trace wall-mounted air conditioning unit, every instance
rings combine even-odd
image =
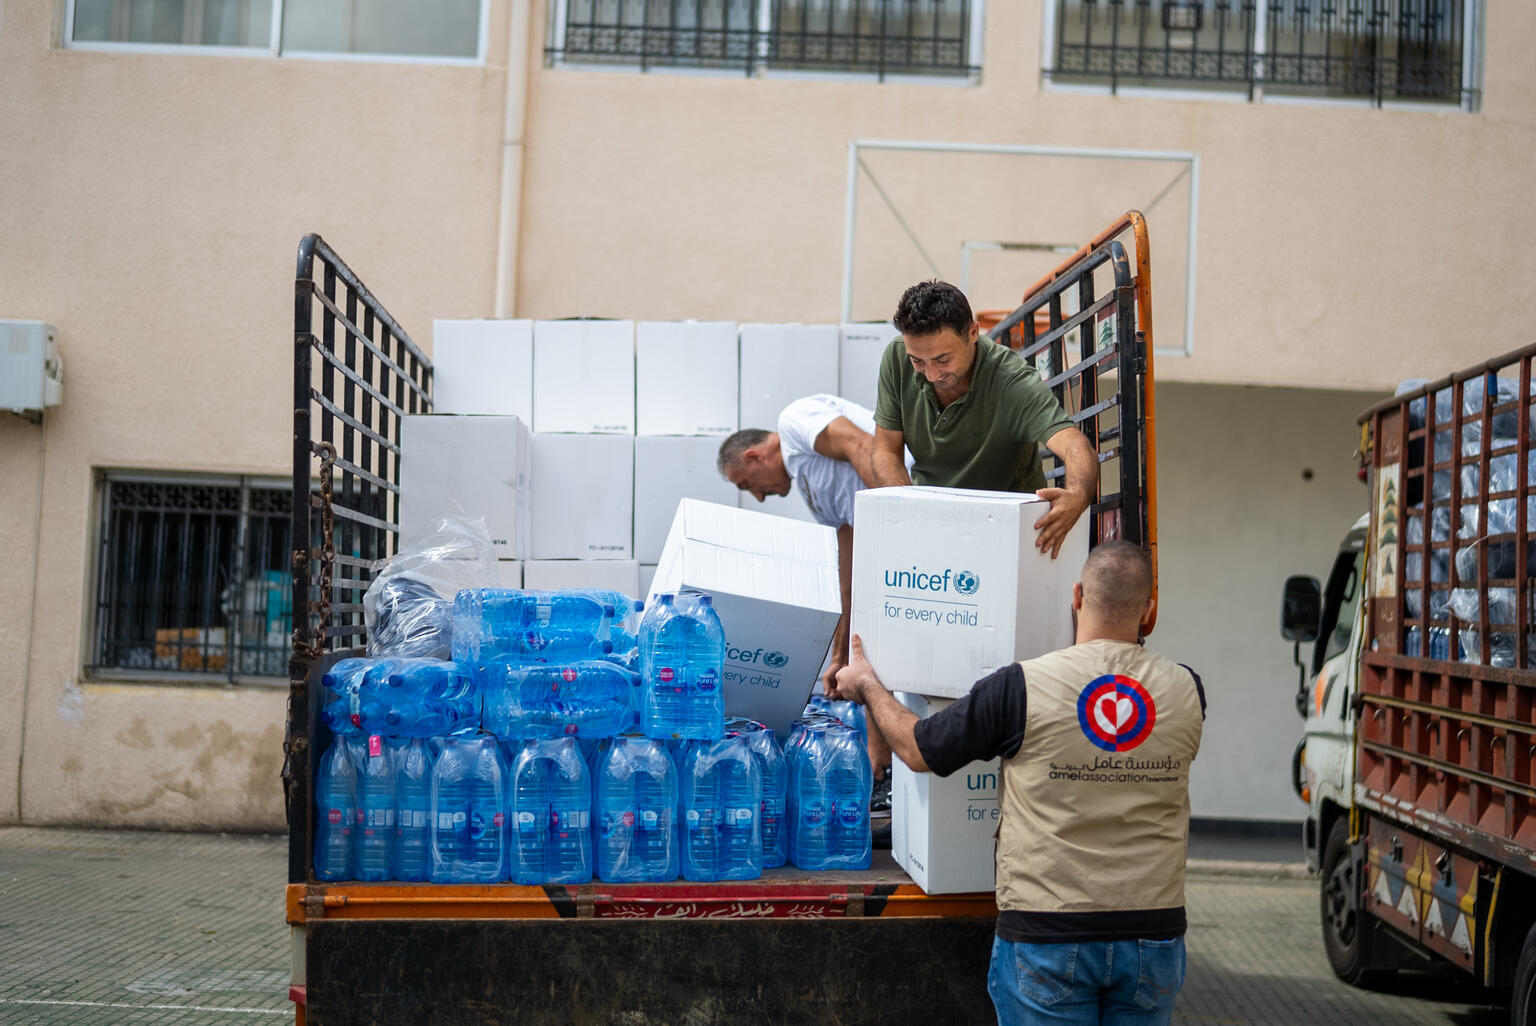
[[[58,353],[54,327],[40,321],[0,319],[0,411],[6,410],[35,420],[39,418],[46,407],[59,405],[62,395],[62,362]]]

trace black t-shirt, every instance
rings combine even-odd
[[[978,680],[967,695],[914,725],[915,742],[931,772],[943,778],[974,761],[1012,758],[1024,743],[1027,723],[1027,691],[1022,667],[1015,662]],[[1000,909],[996,932],[1003,940],[1032,943],[1081,942],[1139,939],[1168,939],[1184,935],[1186,927],[1185,910],[1181,907],[1171,909],[1077,912],[1034,912]],[[1200,676],[1186,665],[1197,691],[1203,719],[1206,709],[1206,698]]]

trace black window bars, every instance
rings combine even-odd
[[[551,0],[546,60],[656,67],[694,67],[741,70],[749,76],[762,69],[873,74],[879,81],[890,75],[967,76],[980,69],[971,62],[973,0]]]
[[[1469,6],[1475,15],[1477,0],[1055,0],[1055,63],[1044,74],[1058,82],[1108,84],[1114,91],[1124,86],[1245,91],[1251,100],[1260,88],[1272,94],[1367,99],[1379,106],[1386,101],[1472,103],[1477,93],[1464,83]]]
[[[108,471],[100,481],[101,522],[90,672],[101,676],[233,683],[243,678],[285,676],[291,626],[291,583],[286,568],[286,533],[290,518],[290,491],[280,484],[233,476],[162,475]]]

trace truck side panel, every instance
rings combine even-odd
[[[1529,969],[1514,965],[1533,923],[1528,899],[1536,872],[1536,646],[1532,562],[1536,554],[1536,464],[1533,457],[1532,367],[1536,346],[1529,346],[1379,404],[1362,416],[1371,481],[1365,644],[1360,664],[1355,779],[1356,828],[1364,849],[1362,909],[1427,950],[1495,985],[1532,986]]]
[[[511,1009],[523,1024],[640,1023],[836,1021],[986,1022],[995,1017],[983,980],[992,936],[973,919],[918,918],[898,920],[567,920],[556,923],[510,920],[333,921],[311,925],[308,940],[309,979],[328,981],[324,988],[311,987],[305,1020],[309,1026],[361,1026],[383,1022],[468,1026],[506,1022]]]

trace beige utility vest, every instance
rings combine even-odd
[[[1135,644],[1094,640],[1021,663],[1027,691],[1027,727],[1020,752],[1003,763],[1000,787],[1001,819],[996,858],[998,908],[1034,912],[1077,912],[1164,909],[1183,906],[1189,806],[1189,771],[1202,737],[1202,710],[1196,683],[1190,671]]]

